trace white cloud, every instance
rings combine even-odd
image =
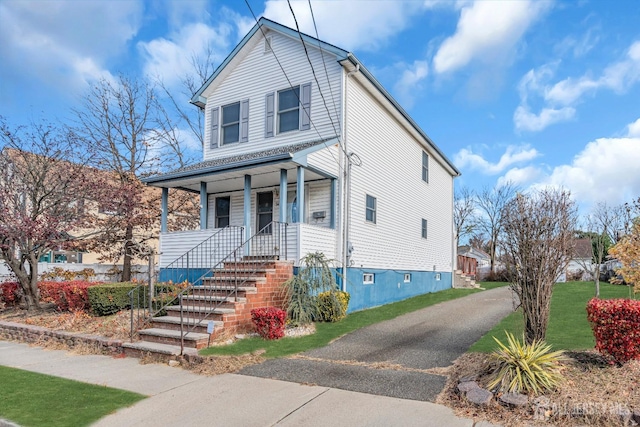
[[[513,164],[530,161],[539,156],[539,154],[537,150],[526,145],[522,146],[517,146],[509,145],[497,163],[491,163],[480,155],[472,152],[471,149],[461,149],[454,157],[454,164],[461,169],[468,167],[479,171],[487,175],[493,175],[501,173]]]
[[[194,72],[194,68],[192,64],[192,59],[204,56],[209,46],[213,54],[211,59],[216,67],[228,54],[231,39],[233,32],[233,28],[231,24],[224,22],[214,28],[202,23],[196,23],[185,25],[167,38],[160,38],[145,42],[140,42],[139,46],[145,58],[144,73],[151,78],[159,77],[168,87],[174,87],[180,80]]]
[[[635,122],[630,124],[627,126],[628,132],[627,136],[633,138],[640,138],[640,118],[635,121]]]
[[[526,105],[519,105],[514,113],[514,122],[517,129],[527,131],[540,131],[552,124],[569,120],[575,116],[575,109],[570,107],[564,107],[559,109],[549,108],[543,108],[538,115],[531,112]]]
[[[66,94],[76,92],[85,88],[87,83],[99,78],[111,76],[103,66],[107,59],[119,54],[126,48],[126,43],[137,33],[142,21],[143,5],[141,1],[120,2],[117,8],[106,2],[72,2],[50,1],[45,2],[5,1],[0,4],[0,40],[0,55],[3,59],[3,67],[8,68],[18,75],[36,79]]]
[[[408,66],[404,64],[397,64],[401,67],[404,68],[399,79],[394,86],[395,93],[401,104],[406,108],[411,108],[413,105],[415,97],[422,88],[422,83],[428,75],[429,69],[427,61],[414,61],[414,63]]]
[[[522,77],[519,87],[521,101],[514,114],[514,123],[517,130],[540,131],[552,124],[572,119],[576,113],[575,107],[587,94],[592,94],[601,89],[608,89],[618,93],[624,93],[633,85],[640,81],[640,41],[636,41],[628,49],[624,58],[607,66],[599,77],[595,77],[588,73],[576,78],[569,77],[554,84],[549,83],[554,74],[558,63],[545,65],[536,70],[531,70]],[[538,114],[532,113],[529,106],[530,98],[541,97],[545,104]]]
[[[461,68],[476,60],[486,63],[493,63],[497,61],[504,61],[510,57],[516,44],[533,23],[548,9],[550,2],[534,1],[476,1],[471,4],[464,5],[460,12],[460,17],[455,34],[445,40],[440,47],[433,60],[434,68],[437,73],[451,72]]]
[[[391,37],[406,28],[411,17],[427,6],[414,1],[383,0],[365,3],[358,1],[341,1],[339,5],[331,1],[313,2],[313,10],[320,39],[334,44],[348,50],[375,50],[383,44]],[[267,0],[263,15],[267,18],[283,24],[295,29],[295,23],[287,2],[276,0]],[[294,11],[301,31],[315,37],[315,31],[308,2],[291,2]]]
[[[571,164],[555,167],[550,175],[542,184],[570,189],[575,199],[580,202],[595,202],[604,201],[616,204],[635,198],[640,194],[640,176],[637,172],[637,166],[640,162],[640,138],[601,138],[587,144],[585,148],[574,158]]]
[[[508,183],[518,186],[522,186],[533,181],[541,176],[542,172],[540,169],[534,166],[526,166],[528,167],[520,168],[516,167],[509,170],[507,172],[504,176],[498,178],[496,186],[500,187]]]

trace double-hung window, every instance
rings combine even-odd
[[[422,238],[427,239],[427,221],[426,219],[422,219],[422,230],[421,232]]]
[[[302,131],[311,129],[311,115],[310,111],[311,103],[311,95],[312,87],[311,83],[305,83],[300,85],[294,86],[275,92],[266,93],[265,118],[265,138],[273,137],[277,134],[298,130]]]
[[[372,196],[368,195],[366,195],[366,221],[371,222],[375,224],[376,222],[376,198]]]
[[[216,228],[223,228],[229,226],[230,222],[230,197],[216,197],[215,202]]]
[[[299,129],[300,109],[300,87],[297,86],[292,88],[278,92],[278,133],[281,133]]]
[[[222,145],[239,142],[240,134],[240,101],[232,104],[222,107]]]
[[[429,169],[429,157],[427,153],[423,151],[422,154],[422,180],[428,183],[429,181],[428,171]]]

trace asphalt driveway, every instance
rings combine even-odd
[[[513,310],[512,296],[508,286],[469,295],[465,297],[442,303],[386,321],[360,329],[344,336],[325,347],[312,350],[290,358],[268,360],[261,364],[250,366],[242,370],[239,374],[329,387],[392,397],[433,402],[444,386],[446,378],[435,373],[433,368],[447,367],[476,341]]]

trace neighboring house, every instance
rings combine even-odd
[[[475,279],[479,281],[484,279],[490,272],[490,257],[486,252],[468,245],[457,247],[458,261],[457,269],[463,272],[463,274],[472,276]]]
[[[477,268],[483,268],[490,267],[490,255],[480,249],[478,249],[467,245],[465,246],[459,246],[457,254],[463,256],[475,259],[477,262]]]
[[[567,280],[593,280],[593,252],[591,240],[587,238],[574,239],[574,247],[571,259],[567,265],[565,271],[565,273]]]
[[[205,138],[203,162],[143,180],[149,185],[162,188],[164,201],[171,191],[187,190],[201,194],[201,230],[191,232],[167,233],[165,209],[160,236],[160,269],[175,268],[174,260],[226,227],[242,230],[238,239],[256,241],[244,253],[252,256],[261,236],[279,233],[276,243],[271,242],[273,254],[296,262],[307,253],[320,251],[335,262],[338,271],[347,275],[342,285],[351,295],[350,310],[357,310],[452,287],[455,250],[452,230],[453,180],[460,172],[352,53],[262,18],[233,50],[192,99],[192,103],[205,111]],[[235,241],[230,236],[224,245],[231,249]]]

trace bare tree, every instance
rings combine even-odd
[[[4,260],[20,284],[23,302],[28,310],[40,309],[38,285],[38,259],[48,251],[67,246],[73,238],[70,233],[83,223],[84,212],[82,201],[93,190],[85,178],[83,162],[70,135],[57,126],[43,123],[13,129],[0,117],[0,225],[0,258]]]
[[[590,239],[592,251],[592,258],[588,260],[581,260],[580,263],[583,268],[591,273],[594,279],[595,285],[595,296],[600,297],[600,273],[601,267],[604,262],[610,247],[616,242],[620,235],[622,230],[626,229],[626,210],[624,206],[610,206],[606,202],[602,202],[595,205],[585,219],[583,227],[583,231],[578,237],[586,238]]]
[[[155,86],[147,82],[120,76],[117,81],[101,80],[91,88],[80,108],[76,110],[77,124],[75,131],[86,147],[90,147],[95,153],[92,160],[96,168],[111,172],[109,177],[102,180],[102,184],[96,194],[97,202],[103,206],[102,211],[110,213],[95,218],[94,225],[103,231],[88,243],[92,249],[102,253],[104,259],[115,261],[123,260],[122,281],[130,280],[132,260],[136,258],[140,259],[150,252],[146,242],[158,232],[154,225],[158,223],[160,202],[147,196],[139,179],[149,174],[165,169],[179,166],[182,159],[179,138],[171,134],[174,129],[158,102]],[[104,174],[98,176],[104,178]]]
[[[502,244],[504,249],[512,288],[519,298],[523,312],[525,328],[525,335],[527,343],[545,338],[548,321],[550,304],[554,283],[571,259],[573,238],[577,217],[575,205],[567,191],[548,189],[528,194],[519,194],[505,205],[503,211],[503,219],[504,235]]]
[[[478,220],[479,227],[487,234],[489,241],[490,268],[492,273],[495,273],[496,258],[496,254],[502,228],[503,224],[503,217],[506,204],[515,194],[518,189],[510,182],[499,187],[493,188],[485,187],[480,194],[476,196],[477,205],[482,214]]]
[[[458,247],[460,238],[461,238],[472,233],[476,226],[476,219],[474,214],[476,208],[475,197],[472,191],[467,187],[462,187],[455,191],[454,197],[453,218],[454,220],[455,246]]]

